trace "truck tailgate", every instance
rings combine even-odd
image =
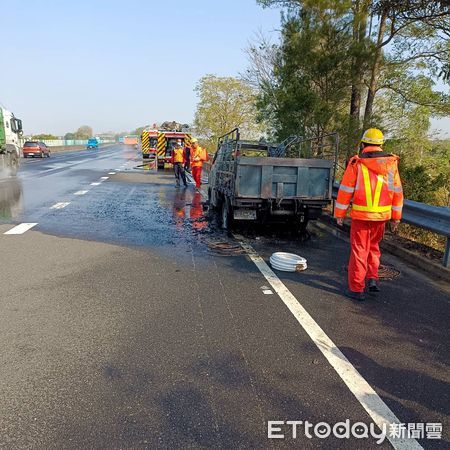
[[[237,161],[237,173],[235,189],[235,197],[246,198],[275,199],[293,199],[298,198],[316,200],[314,199],[331,200],[331,184],[333,163],[329,160],[319,159],[284,158],[262,157],[239,157]]]

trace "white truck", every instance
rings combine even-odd
[[[22,141],[22,121],[14,116],[14,114],[0,106],[0,176],[15,176],[18,170],[20,161]]]

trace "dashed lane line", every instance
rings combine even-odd
[[[108,175],[114,175],[117,173],[115,172],[109,172]]]
[[[94,182],[89,185],[93,186],[97,186],[101,184],[100,182]]]
[[[84,195],[88,192],[90,191],[88,190],[81,190],[76,192],[75,191],[74,195],[78,195],[79,196]]]
[[[101,176],[100,180],[104,181],[110,178],[106,176],[102,177]]]
[[[248,256],[257,267],[268,282],[281,299],[327,360],[378,427],[385,432],[387,438],[396,450],[416,450],[424,448],[415,439],[397,438],[390,435],[391,424],[398,424],[402,423],[368,383],[327,335],[266,263],[247,242],[237,238]]]
[[[4,234],[7,235],[17,235],[25,233],[27,231],[37,225],[37,223],[22,223],[5,232]]]
[[[50,209],[62,209],[69,205],[71,203],[69,202],[59,202],[50,207]]]

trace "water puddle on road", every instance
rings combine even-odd
[[[137,186],[135,199],[142,199],[133,201],[140,206],[142,210],[146,212],[147,225],[152,229],[153,239],[173,245],[175,241],[180,244],[184,241],[204,245],[208,253],[220,256],[237,256],[245,253],[238,241],[234,239],[232,234],[222,229],[220,225],[219,214],[209,209],[207,202],[201,194],[195,191],[192,185],[176,187],[173,173],[168,170],[155,172],[131,170],[119,173],[111,177],[108,183],[116,182],[120,183],[145,184],[145,188]],[[302,240],[292,226],[272,225],[258,226],[252,222],[242,224],[236,229],[242,237],[251,241],[257,240],[262,243],[266,241],[287,245],[293,241]],[[152,246],[150,237],[147,244]]]
[[[7,178],[0,181],[0,221],[9,221],[18,217],[22,210],[23,206],[23,190],[21,181],[17,178]]]
[[[192,185],[177,187],[173,173],[169,171],[160,171],[156,173],[131,170],[114,174],[103,185],[110,186],[117,192],[116,199],[120,204],[114,218],[116,222],[118,217],[128,231],[128,237],[135,235],[140,244],[153,247],[176,246],[206,244],[207,239],[218,232],[222,236],[221,230],[217,231],[209,219],[208,211],[202,196]]]

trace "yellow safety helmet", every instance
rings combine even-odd
[[[197,143],[198,141],[198,139],[194,137],[194,138],[191,139],[191,143]]]
[[[384,136],[381,130],[380,130],[376,128],[370,128],[365,131],[361,140],[361,142],[368,144],[379,145],[383,145],[384,143]]]

